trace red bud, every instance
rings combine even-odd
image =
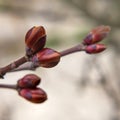
[[[40,79],[37,75],[31,74],[27,74],[29,75],[26,75],[22,78],[19,80],[18,79],[17,86],[20,88],[34,88],[40,83],[41,79],[41,77]]]
[[[101,52],[105,50],[106,48],[107,47],[103,44],[94,44],[86,46],[85,51],[90,54],[100,53]]]
[[[111,29],[109,26],[107,26],[101,25],[103,26],[99,26],[93,29],[86,37],[83,42],[84,45],[88,45],[93,44],[99,42],[105,38],[107,36]]]
[[[20,97],[21,96],[27,100],[34,103],[43,103],[46,99],[47,101],[47,95],[45,91],[44,91],[40,88],[37,88],[33,89],[21,89],[19,92]]]
[[[40,66],[48,68],[56,66],[59,62],[60,60],[60,53],[52,49],[48,48],[43,48],[43,49],[39,51],[36,55],[34,55],[32,59],[33,63],[38,64],[40,64]]]
[[[27,47],[26,52],[28,55],[31,54],[35,53],[42,49],[45,45],[46,41],[46,34],[45,30],[43,26],[34,27],[36,26],[32,27],[26,34],[25,38],[25,42]]]

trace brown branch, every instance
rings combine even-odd
[[[80,45],[77,45],[73,47],[60,52],[61,56],[62,57],[63,57],[70,54],[81,51],[84,51],[85,46],[82,44],[78,44]]]
[[[25,63],[17,68],[16,68],[9,72],[14,72],[26,70],[32,70],[32,71],[36,70],[37,65],[36,67],[32,65],[34,64],[32,62],[28,62],[26,63]]]
[[[59,58],[56,58],[60,60],[60,56],[63,57],[70,54],[80,51],[86,51],[86,53],[90,54],[97,53],[101,52],[106,49],[106,46],[103,44],[94,44],[100,42],[102,40],[107,36],[111,29],[109,26],[107,26],[101,25],[103,26],[99,26],[91,30],[91,32],[84,38],[82,43],[70,48],[60,52],[59,51],[60,55],[59,53]],[[42,67],[42,61],[44,60],[39,60],[39,57],[42,55],[37,54],[37,52],[39,53],[36,48],[36,52],[35,50],[31,55],[28,55],[28,52],[30,51],[26,51],[26,56],[23,57],[10,64],[6,66],[1,68],[0,71],[0,78],[4,78],[3,77],[7,72],[22,70],[29,69],[36,70],[34,69],[40,66],[40,63]],[[21,65],[22,65],[27,62],[33,61],[33,63],[29,68],[25,66],[21,67],[19,69],[15,69],[17,68]],[[41,49],[40,53],[44,52]],[[52,64],[56,62],[54,60]],[[41,46],[37,46],[38,48]],[[30,48],[31,50],[34,48]],[[44,61],[43,64],[45,64]],[[57,63],[59,62],[58,60]],[[49,54],[48,52],[47,54]]]
[[[7,89],[5,88],[10,89],[17,90],[17,86],[15,85],[4,84],[0,84],[0,88],[4,88]]]
[[[77,52],[84,51],[85,47],[83,44],[78,44],[80,45],[77,45],[73,47],[67,49],[60,52],[61,56],[62,57],[63,57],[70,54]],[[40,67],[36,65],[35,66],[32,62],[28,62],[26,63],[25,63],[17,68],[13,69],[10,71],[8,72],[12,72],[26,70],[33,70],[31,71],[36,70],[36,68]],[[19,62],[19,61],[18,60],[18,62]]]
[[[27,57],[25,56],[23,57],[8,65],[2,68],[0,68],[0,78],[4,78],[3,77],[7,72],[11,71],[16,68],[23,64],[24,63],[28,61]]]

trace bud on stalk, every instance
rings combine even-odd
[[[55,66],[59,63],[60,59],[60,53],[52,49],[48,48],[43,48],[43,49],[39,51],[39,52],[34,55],[31,61],[35,64],[40,65],[42,67],[50,68]]]
[[[85,45],[89,45],[99,42],[105,38],[107,36],[111,29],[109,26],[107,26],[101,25],[103,26],[99,26],[95,28],[87,35],[83,41],[84,46]]]
[[[86,47],[85,49],[86,53],[92,54],[99,53],[105,50],[106,48],[107,47],[103,44],[94,44],[86,46]]]
[[[27,74],[29,75],[26,75],[22,78],[19,80],[18,79],[17,86],[19,88],[34,88],[40,83],[41,79],[41,77],[40,79],[37,75],[31,74]]]
[[[33,103],[43,103],[46,99],[47,101],[47,95],[45,91],[44,91],[40,88],[35,88],[33,89],[23,89],[19,90],[19,95],[29,101]]]
[[[26,49],[26,54],[29,55],[33,54],[37,52],[42,49],[45,45],[46,41],[46,34],[45,30],[43,26],[39,26],[37,27],[35,26],[33,27],[27,32],[25,37]]]

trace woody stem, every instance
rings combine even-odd
[[[60,52],[61,56],[62,57],[63,57],[70,54],[81,51],[84,51],[85,46],[82,44],[78,44],[80,45],[77,45],[73,47]]]
[[[0,84],[0,88],[4,88],[16,90],[17,88],[17,86],[15,85],[4,84]]]
[[[29,61],[27,60],[30,59],[26,56],[23,57],[8,65],[2,68],[0,68],[0,78],[4,78],[2,77],[8,72],[15,71],[24,70],[25,68],[25,71],[27,67],[29,68],[27,69],[34,70],[35,70],[35,68],[39,67],[38,66],[34,66],[34,69],[31,67],[27,66],[28,67],[25,66],[24,65],[21,69],[21,66],[19,69],[19,66]],[[61,56],[62,57],[63,57],[70,54],[81,51],[84,51],[85,47],[86,46],[82,44],[78,44],[80,45],[77,45],[73,47],[72,47],[60,52]]]
[[[18,67],[24,63],[28,61],[27,57],[25,56],[23,57],[8,65],[4,67],[0,68],[0,78],[4,78],[3,77],[7,72],[9,72],[14,69]]]

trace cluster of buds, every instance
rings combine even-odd
[[[93,29],[84,39],[82,45],[83,46],[79,48],[78,46],[68,50],[69,51],[65,52],[67,51],[60,53],[50,48],[46,48],[44,47],[46,42],[46,33],[44,27],[40,26],[36,27],[32,27],[27,33],[25,38],[26,48],[26,54],[28,57],[31,62],[32,60],[33,65],[35,66],[39,66],[47,68],[50,68],[55,66],[59,63],[60,59],[61,56],[67,53],[67,54],[72,52],[69,50],[77,51],[77,49],[82,50],[80,51],[85,51],[86,53],[91,54],[99,53],[105,50],[106,48],[107,47],[103,44],[98,44],[98,42],[102,41],[108,34],[110,30],[110,27],[108,26],[103,26],[103,25]],[[28,100],[34,103],[40,103],[44,102],[47,98],[47,96],[45,92],[40,88],[37,87],[39,84],[41,80],[38,76],[31,74],[29,74],[20,79],[17,83],[17,87],[18,89],[19,95]]]
[[[41,78],[36,75],[32,74],[27,74],[29,75],[26,75],[22,78],[19,80],[18,79],[17,85],[17,89],[20,96],[33,103],[42,103],[47,99],[47,95],[45,91],[42,89],[37,87],[41,81]]]
[[[46,41],[46,33],[44,27],[40,26],[36,27],[33,27],[27,32],[25,37],[26,49],[26,55],[30,58],[29,60],[33,62],[33,64],[43,67],[49,68],[52,67],[56,66],[59,63],[60,59],[60,53],[50,48],[44,48]]]
[[[60,59],[63,54],[60,53],[50,48],[45,48],[46,38],[46,32],[43,26],[39,26],[37,27],[33,27],[27,32],[25,37],[26,49],[26,55],[27,55],[29,59],[27,59],[33,63],[33,66],[38,66],[36,67],[42,66],[40,67],[50,68],[55,66],[59,63]],[[99,26],[91,30],[89,34],[84,38],[82,43],[83,47],[83,48],[79,49],[82,51],[82,50],[89,54],[92,54],[99,53],[105,50],[106,48],[107,47],[103,44],[98,44],[98,42],[102,41],[108,34],[110,32],[110,28],[111,27],[102,25],[103,26]],[[68,53],[72,53],[70,52],[68,51]],[[77,49],[76,47],[75,49]]]
[[[103,25],[95,28],[84,38],[83,43],[86,47],[85,46],[85,51],[90,54],[98,53],[104,51],[106,48],[107,47],[103,44],[96,44],[101,41],[107,36],[110,31],[111,28],[109,26],[105,26]]]
[[[26,62],[32,62],[32,66],[35,68],[39,67],[39,66],[47,68],[50,68],[56,66],[59,62],[61,57],[62,57],[69,54],[80,51],[84,51],[89,54],[92,54],[99,53],[105,50],[106,48],[107,47],[103,44],[97,43],[103,40],[108,34],[110,31],[110,27],[108,26],[100,26],[92,30],[91,31],[84,39],[82,43],[83,44],[78,44],[78,45],[71,48],[65,50],[61,52],[58,52],[50,48],[45,48],[46,40],[46,32],[43,26],[34,27],[36,26],[34,26],[27,32],[25,37],[26,51],[26,56],[25,56],[2,68],[0,68],[0,78],[4,78],[3,77],[7,72],[14,71],[17,67],[19,71],[20,70],[18,67]],[[11,85],[0,85],[1,87],[6,88],[4,87],[9,88],[17,90],[20,96],[33,103],[42,103],[47,99],[47,95],[45,91],[37,86],[41,83],[41,78],[33,74],[29,74],[27,75],[26,75],[17,82],[17,85],[9,86]]]

